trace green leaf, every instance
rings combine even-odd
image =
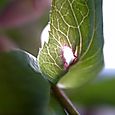
[[[14,51],[7,52],[1,53],[0,54],[0,114],[10,115],[15,114],[23,114],[36,115],[40,114],[41,115],[45,115],[45,110],[47,109],[49,97],[49,84],[42,76],[38,71],[36,62],[36,58],[29,54],[25,52],[18,50]]]
[[[99,105],[107,104],[110,105],[115,105],[115,94],[114,90],[115,86],[115,69],[111,70],[111,69],[109,70],[104,70],[103,73],[98,76],[96,80],[95,80],[91,83],[84,86],[79,89],[75,89],[67,90],[67,92],[66,92],[73,102],[82,105],[80,104],[88,106]]]
[[[81,25],[80,29],[81,31],[82,39],[82,43],[81,54],[77,63],[78,64],[75,64],[65,76],[61,79],[60,83],[64,85],[66,87],[78,87],[80,86],[90,79],[96,76],[100,71],[103,66],[103,30],[102,13],[102,0],[78,0],[82,2],[79,3],[86,3],[88,10],[88,16]],[[84,4],[79,4],[80,6]],[[75,5],[75,2],[74,3]]]
[[[66,114],[63,108],[58,101],[53,95],[54,94],[51,94],[49,106],[49,110],[48,108],[49,112],[49,114],[47,115],[66,115]]]
[[[73,87],[82,85],[83,83],[87,81],[91,78],[97,75],[98,71],[99,72],[103,65],[103,38],[102,17],[102,1],[100,0],[53,0],[52,2],[52,6],[50,18],[50,24],[49,39],[48,43],[45,43],[38,56],[38,62],[40,66],[40,68],[43,74],[48,77],[48,79],[54,83],[58,82],[60,78],[62,78],[60,82],[62,84],[66,87]],[[67,67],[65,66],[65,62],[66,60],[63,55],[63,47],[65,46],[69,47],[72,50],[74,57]],[[68,53],[68,58],[70,55],[70,53]],[[63,78],[61,76],[65,75]]]

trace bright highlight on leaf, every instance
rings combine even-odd
[[[63,58],[62,56],[64,62],[64,66],[66,70],[70,65],[71,64],[75,61],[73,60],[76,60],[77,56],[74,55],[72,49],[71,48],[67,46],[63,46],[62,49],[62,54]]]
[[[50,25],[48,24],[44,29],[42,32],[41,37],[41,45],[42,49],[44,45],[46,43],[48,43],[49,39],[49,33],[48,33],[50,29]]]

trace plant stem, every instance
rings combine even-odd
[[[70,115],[81,115],[79,113],[74,106],[67,96],[65,95],[64,91],[59,88],[58,86],[54,85],[52,85],[51,88],[54,94],[60,103],[69,114]]]

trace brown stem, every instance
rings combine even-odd
[[[51,88],[54,94],[60,103],[65,109],[69,114],[70,115],[81,115],[79,113],[74,106],[67,96],[65,95],[64,91],[61,90],[58,86],[54,85],[52,85]]]

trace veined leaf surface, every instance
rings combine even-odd
[[[52,3],[52,7],[50,17],[50,24],[49,39],[48,43],[45,43],[43,47],[40,51],[38,57],[38,62],[40,66],[41,72],[46,76],[54,83],[58,81],[62,76],[65,76],[61,79],[60,83],[66,86],[67,87],[75,86],[79,86],[80,85],[86,81],[91,77],[95,76],[100,70],[103,64],[103,54],[102,50],[103,46],[103,39],[102,18],[102,1],[100,0],[53,0]],[[66,67],[65,64],[65,60],[67,59],[63,59],[63,47],[66,46],[70,48],[73,53],[74,58]],[[70,56],[68,52],[68,57]]]

